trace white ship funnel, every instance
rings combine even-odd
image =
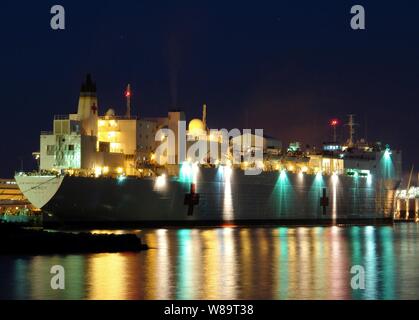
[[[97,132],[98,130],[97,126],[98,116],[98,103],[96,93],[96,84],[92,80],[90,74],[88,74],[84,83],[82,84],[79,98],[77,114],[82,126],[82,133],[85,135],[97,136]]]

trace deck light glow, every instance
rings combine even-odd
[[[339,178],[337,173],[335,171],[332,175],[332,182],[335,184],[338,182]]]
[[[320,171],[319,170],[316,174],[316,179],[321,179],[322,177],[322,172]]]
[[[371,185],[372,181],[372,175],[373,174],[369,173],[367,175],[367,185]]]
[[[192,170],[192,179],[193,183],[197,184],[197,181],[199,170],[198,162],[194,162],[196,163],[193,163],[191,168]]]
[[[190,163],[186,162],[185,161],[182,165],[181,170],[182,175],[187,176],[189,176],[191,173],[191,167]]]
[[[102,168],[100,167],[96,167],[94,168],[95,176],[95,177],[99,177],[102,173]]]
[[[167,175],[163,174],[162,175],[157,177],[156,180],[156,187],[157,189],[161,189],[165,187],[166,185],[166,176]]]
[[[280,175],[280,179],[283,180],[286,178],[286,170],[284,169],[282,169]]]
[[[224,174],[226,178],[230,178],[231,174],[232,174],[232,170],[231,166],[224,166]]]

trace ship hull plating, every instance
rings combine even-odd
[[[390,222],[392,217],[395,190],[397,182],[393,180],[376,180],[372,177],[365,178],[345,176],[306,175],[281,172],[267,172],[254,176],[247,176],[240,169],[227,172],[224,168],[214,169],[200,169],[195,177],[167,178],[126,178],[122,179],[102,178],[65,177],[52,187],[58,190],[42,208],[44,224],[81,224],[95,226],[111,226],[134,225],[155,226],[239,224],[257,223],[262,224],[278,223],[285,224],[312,224]],[[196,186],[195,191],[199,196],[199,202],[194,204],[189,200],[192,182]],[[327,195],[323,199],[324,189]]]

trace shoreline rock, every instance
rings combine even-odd
[[[6,223],[0,223],[0,254],[29,254],[33,255],[42,254],[61,254],[90,253],[125,252],[136,252],[148,249],[147,245],[142,243],[141,239],[134,234],[125,234],[121,235],[107,234],[94,234],[83,232],[77,233],[55,232],[50,232],[42,230],[27,229],[20,226]]]

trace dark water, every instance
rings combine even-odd
[[[138,253],[127,253],[10,257],[0,257],[0,298],[7,299],[248,299],[419,299],[419,224],[407,223],[393,226],[377,227],[308,227],[182,229],[154,229],[137,231],[152,249]],[[50,270],[52,265],[62,265],[65,269],[65,290],[52,290],[50,284],[51,277]],[[354,265],[361,265],[365,271],[365,289],[352,290],[350,269]]]

